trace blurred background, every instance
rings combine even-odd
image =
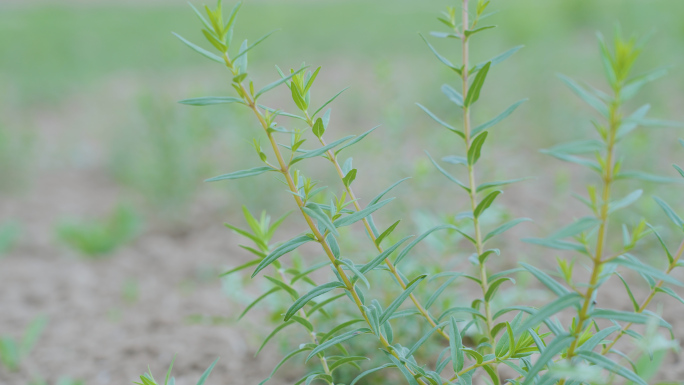
[[[204,184],[202,179],[258,165],[251,144],[252,137],[260,134],[248,112],[231,106],[196,108],[176,104],[181,98],[231,94],[230,78],[222,67],[194,53],[171,35],[172,31],[201,44],[200,23],[184,0],[157,0],[0,0],[0,334],[4,346],[27,346],[15,364],[0,364],[0,384],[41,383],[128,384],[149,365],[159,378],[175,354],[177,383],[190,384],[219,355],[212,383],[256,383],[266,377],[282,352],[271,348],[252,358],[264,334],[271,330],[255,322],[234,320],[255,293],[243,290],[239,279],[218,279],[218,273],[248,260],[237,235],[222,226],[223,221],[243,226],[241,206],[277,217],[287,212],[291,200],[274,178],[264,175],[243,182]],[[359,171],[355,187],[366,202],[397,179],[413,177],[395,191],[396,203],[378,220],[388,225],[401,217],[404,235],[441,222],[465,209],[465,197],[433,169],[423,150],[437,157],[463,154],[458,142],[421,112],[416,101],[444,117],[459,118],[438,89],[445,82],[457,84],[453,74],[436,60],[417,34],[442,29],[436,18],[452,0],[246,0],[236,24],[236,41],[253,40],[272,30],[280,31],[250,53],[251,76],[260,87],[278,78],[274,65],[287,69],[306,64],[323,67],[311,96],[317,106],[346,86],[351,87],[333,103],[330,140],[382,126],[349,153]],[[489,219],[492,223],[524,215],[536,222],[519,226],[499,242],[509,252],[500,269],[513,267],[516,260],[529,260],[551,269],[556,254],[520,243],[521,236],[546,236],[551,229],[585,214],[571,195],[592,178],[586,171],[542,155],[537,150],[594,134],[589,119],[596,116],[555,77],[559,72],[606,90],[596,39],[597,30],[610,37],[617,22],[627,34],[652,34],[634,73],[671,65],[670,76],[645,87],[628,109],[650,102],[654,118],[684,121],[684,2],[668,0],[520,0],[491,2],[496,13],[487,22],[500,28],[477,35],[472,42],[474,62],[483,61],[518,44],[526,47],[491,71],[474,119],[486,121],[519,99],[530,98],[510,119],[495,128],[482,162],[481,180],[531,176],[536,178],[509,188]],[[626,167],[673,177],[672,162],[684,163],[684,153],[675,140],[684,136],[681,129],[639,129],[624,145]],[[664,216],[649,196],[657,194],[682,211],[681,186],[644,185],[646,197],[620,218],[630,223],[644,216],[674,242]],[[282,89],[265,99],[274,107],[292,111],[296,108]],[[438,255],[459,254],[448,239],[435,238],[428,246]],[[458,41],[430,40],[443,53],[458,63]],[[668,306],[664,317],[684,331],[681,303]],[[280,241],[303,230],[302,224],[292,218],[274,237]],[[668,358],[672,380],[684,377],[675,355]],[[299,372],[287,369],[272,383],[290,383]],[[515,293],[534,293],[534,283],[523,279]],[[326,170],[319,166],[306,172],[326,182]],[[296,123],[284,120],[283,126],[296,129]],[[619,188],[631,191],[629,182]]]

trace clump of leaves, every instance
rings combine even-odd
[[[120,247],[134,239],[140,232],[142,224],[141,218],[132,207],[120,205],[113,210],[108,216],[102,219],[94,219],[64,220],[56,226],[56,235],[59,240],[69,247],[87,257],[100,257],[111,253]]]
[[[47,324],[47,318],[43,316],[39,316],[34,319],[27,327],[23,335],[20,339],[5,335],[0,336],[0,361],[8,370],[13,371],[19,370],[21,363],[31,352]]]
[[[465,211],[455,214],[455,220],[429,229],[418,236],[402,236],[401,220],[379,225],[372,216],[395,199],[384,197],[407,178],[397,181],[369,200],[360,199],[353,190],[362,172],[350,158],[341,161],[340,153],[372,134],[373,130],[328,141],[332,128],[330,105],[342,92],[320,102],[314,97],[316,80],[321,68],[278,69],[278,78],[258,88],[248,69],[248,53],[269,36],[238,45],[231,40],[240,3],[224,18],[221,1],[214,10],[205,6],[206,16],[193,7],[204,28],[202,32],[213,50],[209,51],[177,35],[189,48],[225,67],[234,92],[230,95],[199,97],[180,101],[189,106],[231,105],[248,110],[253,115],[259,132],[254,139],[255,158],[262,163],[257,167],[216,176],[207,181],[228,181],[265,174],[277,177],[293,200],[293,207],[305,224],[298,235],[278,243],[271,241],[282,218],[272,225],[265,214],[259,219],[244,209],[248,229],[227,225],[254,244],[241,246],[255,258],[228,271],[225,275],[253,267],[252,278],[262,274],[270,289],[248,305],[240,317],[270,295],[289,297],[274,328],[258,351],[284,328],[301,330],[287,335],[297,342],[262,384],[269,380],[281,366],[298,355],[306,355],[301,369],[310,368],[296,384],[318,382],[355,384],[380,371],[391,368],[411,385],[473,384],[478,383],[529,385],[601,384],[622,381],[645,385],[647,363],[655,352],[674,346],[670,340],[658,334],[658,327],[672,328],[662,317],[646,309],[656,294],[662,292],[683,301],[669,285],[683,285],[669,274],[681,264],[684,241],[673,254],[662,236],[645,219],[618,227],[620,246],[612,250],[612,213],[625,209],[641,197],[641,189],[615,200],[612,185],[620,180],[665,181],[671,180],[625,169],[618,151],[619,140],[640,126],[669,125],[673,123],[646,118],[647,105],[626,116],[621,106],[646,83],[662,75],[662,70],[631,78],[630,72],[642,46],[634,39],[623,39],[618,32],[611,48],[600,38],[601,54],[611,92],[588,89],[562,76],[571,89],[598,111],[603,120],[594,123],[599,138],[554,147],[547,152],[556,158],[585,166],[598,175],[597,184],[588,186],[588,197],[578,196],[591,213],[544,238],[529,238],[530,243],[578,254],[576,258],[558,259],[559,272],[551,275],[530,263],[511,270],[497,271],[496,258],[519,258],[515,251],[490,248],[497,236],[530,219],[521,218],[491,226],[481,219],[498,203],[504,186],[523,180],[517,175],[504,181],[480,182],[479,165],[488,159],[487,141],[495,128],[524,102],[518,101],[488,121],[473,123],[470,112],[480,104],[490,71],[521,48],[515,47],[477,64],[471,64],[470,40],[495,27],[483,24],[490,1],[460,0],[459,8],[450,6],[439,21],[448,27],[447,32],[433,32],[431,36],[457,42],[462,64],[456,64],[423,38],[432,52],[459,79],[456,87],[446,84],[440,89],[454,105],[458,123],[441,117],[419,104],[429,117],[453,135],[463,152],[441,158],[456,171],[451,171],[430,157],[438,171],[465,193]],[[435,231],[455,231],[471,244],[470,268],[437,272],[404,269],[408,260],[422,261],[415,247]],[[500,300],[502,289],[514,284],[513,273],[529,272],[555,295],[551,301],[535,309],[536,303],[511,304]],[[600,288],[609,281],[623,283],[634,310],[626,311],[605,307],[599,296]],[[643,237],[654,235],[661,244],[668,266],[664,271],[637,258]],[[321,186],[301,169],[301,165],[322,159],[337,177],[336,186]],[[342,242],[341,228],[353,225],[366,232],[364,236],[355,235],[354,245],[368,247],[365,260],[351,260],[348,242]],[[649,283],[650,293],[640,304],[623,274],[632,269]],[[260,97],[285,84],[293,103],[275,107],[261,104]],[[310,265],[282,258],[304,245],[316,247],[319,260]],[[684,222],[664,201],[655,198],[674,224],[684,232]],[[415,319],[421,324],[419,337],[396,332]],[[477,294],[453,289],[456,282],[474,283]],[[638,344],[622,348],[615,344],[626,334],[635,338]],[[351,341],[372,344],[375,349],[359,352]],[[341,367],[357,372],[354,378],[340,378]],[[457,306],[443,306],[440,296],[452,296]],[[632,326],[644,324],[646,332]]]
[[[171,373],[175,359],[175,356],[167,371],[166,375],[162,384],[158,383],[154,378],[150,369],[148,367],[148,372],[140,376],[140,382],[134,382],[134,384],[141,385],[175,385],[175,378],[171,376]],[[196,385],[204,385],[204,384],[214,367],[218,359],[217,359],[207,368],[198,381]]]

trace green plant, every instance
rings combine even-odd
[[[600,186],[588,186],[589,198],[579,197],[592,213],[545,238],[528,238],[530,243],[580,255],[557,259],[560,272],[549,275],[533,264],[522,263],[520,268],[496,272],[495,258],[520,258],[516,250],[485,248],[499,235],[528,219],[515,219],[484,230],[503,187],[523,179],[479,183],[479,164],[487,159],[487,140],[493,127],[511,114],[523,101],[516,102],[497,116],[476,126],[471,121],[471,112],[479,102],[490,70],[521,48],[516,47],[477,65],[470,65],[470,39],[494,27],[482,24],[490,1],[461,0],[460,11],[450,6],[439,20],[450,29],[446,32],[432,32],[433,37],[460,42],[462,65],[456,65],[424,39],[430,51],[461,80],[460,92],[446,84],[441,90],[456,107],[461,123],[452,125],[421,105],[430,117],[464,143],[461,155],[445,156],[442,160],[460,168],[467,179],[463,182],[430,157],[440,172],[466,192],[466,211],[457,215],[454,222],[432,227],[408,243],[412,236],[400,237],[400,220],[378,227],[372,215],[395,199],[383,197],[404,180],[399,180],[363,206],[352,188],[361,174],[350,159],[339,161],[340,153],[370,135],[374,129],[328,142],[331,109],[326,109],[342,92],[321,103],[315,100],[312,92],[321,67],[311,70],[305,65],[286,73],[278,69],[280,78],[258,89],[248,71],[247,54],[269,36],[236,47],[231,38],[240,3],[224,18],[220,1],[215,9],[206,8],[207,19],[193,7],[204,27],[202,33],[218,54],[211,52],[177,35],[190,48],[228,69],[234,95],[186,99],[180,103],[196,106],[234,104],[250,110],[258,123],[260,134],[252,144],[262,166],[217,176],[207,181],[235,180],[269,173],[280,180],[294,200],[294,208],[306,225],[301,234],[278,244],[270,242],[283,218],[272,224],[265,213],[259,220],[244,208],[248,231],[229,224],[229,228],[252,241],[254,246],[242,246],[256,258],[225,273],[230,274],[253,267],[252,279],[263,272],[271,288],[250,304],[241,316],[269,295],[290,295],[292,303],[281,311],[277,327],[267,337],[259,351],[285,327],[299,325],[308,340],[285,356],[266,381],[287,361],[305,352],[309,370],[296,384],[317,382],[354,384],[383,369],[394,368],[410,385],[473,384],[598,384],[628,382],[645,385],[647,360],[674,344],[657,333],[657,327],[670,327],[659,315],[645,309],[659,291],[683,301],[667,284],[682,285],[668,274],[679,265],[684,242],[673,255],[655,228],[642,219],[613,231],[608,227],[609,215],[634,203],[641,195],[640,189],[617,200],[611,194],[616,180],[673,181],[639,172],[625,171],[616,150],[620,139],[639,126],[673,124],[646,118],[647,106],[626,117],[621,106],[646,83],[662,75],[662,70],[631,79],[629,73],[640,49],[635,39],[625,40],[618,33],[611,51],[600,38],[601,53],[612,96],[593,88],[589,90],[562,76],[563,80],[608,122],[594,124],[600,138],[563,145],[545,151],[554,157],[585,166],[599,175]],[[429,274],[425,266],[405,270],[408,259],[422,260],[414,248],[429,235],[442,229],[457,233],[473,246],[467,249],[474,272],[468,267]],[[533,275],[557,297],[535,309],[529,301],[516,306],[500,300],[503,285],[516,284],[511,275],[522,272]],[[626,295],[635,307],[629,312],[596,306],[598,289],[609,281],[625,283]],[[640,261],[634,253],[652,251],[640,241],[653,233],[662,245],[669,264],[664,271]],[[299,167],[322,157],[338,178],[338,189],[321,186]],[[290,112],[262,104],[260,97],[284,84],[297,110]],[[642,275],[650,285],[650,293],[640,305],[623,274],[630,269]],[[290,265],[282,257],[295,250],[315,249],[322,260],[310,266],[296,260]],[[357,247],[372,247],[370,260],[350,260],[349,239]],[[412,318],[419,320],[420,337],[413,339],[397,331]],[[655,199],[682,232],[684,223],[663,200]],[[474,299],[467,290],[451,291],[457,280],[476,284]],[[338,369],[344,366],[358,368],[354,378],[341,378]],[[458,304],[441,309],[438,299],[449,294]],[[627,334],[639,342],[624,348],[615,344]],[[347,349],[360,340],[374,346],[374,350]],[[355,224],[363,228],[365,235],[344,228]],[[432,288],[428,298],[418,288]],[[289,118],[288,128],[282,128],[281,120]],[[645,332],[632,326],[636,324],[646,325]],[[331,274],[325,275],[321,269],[329,267]],[[389,276],[395,285],[386,285]]]
[[[139,194],[153,213],[167,224],[173,225],[183,221],[188,212],[189,205],[196,196],[198,188],[196,181],[208,171],[210,163],[205,150],[214,138],[207,122],[195,113],[183,113],[170,109],[163,99],[156,98],[150,95],[143,95],[137,100],[141,119],[118,131],[112,143],[109,167],[116,180]]]
[[[0,225],[0,256],[10,251],[15,245],[21,234],[21,227],[18,223],[14,222],[6,222]]]
[[[56,226],[56,236],[62,242],[85,256],[92,257],[100,257],[112,252],[137,236],[141,228],[141,219],[133,209],[127,206],[117,206],[106,218],[99,220],[64,220]]]
[[[134,382],[134,384],[141,385],[160,385],[154,378],[150,369],[148,367],[148,372],[140,376],[140,382]],[[175,356],[168,369],[164,380],[163,385],[175,385],[175,378],[171,376],[171,373],[175,359]],[[207,379],[214,367],[218,359],[217,359],[207,368],[198,381],[196,385],[203,385]]]
[[[43,316],[39,316],[34,319],[27,327],[24,334],[20,340],[13,337],[4,335],[0,337],[0,361],[8,370],[13,371],[19,370],[22,360],[28,356],[34,347],[38,339],[42,333],[47,323],[47,318]]]

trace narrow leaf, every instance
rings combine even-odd
[[[310,291],[296,300],[286,313],[284,320],[287,321],[300,309],[306,305],[309,301],[332,290],[338,288],[342,288],[346,286],[343,283],[335,281],[336,282],[331,282],[320,285]]]
[[[252,275],[253,279],[259,272],[284,255],[294,250],[300,246],[313,240],[313,239],[306,235],[303,235],[290,240],[283,244],[278,247],[273,251],[265,258],[261,262]]]
[[[509,116],[523,103],[529,99],[524,99],[515,103],[508,108],[503,112],[493,119],[478,126],[474,128],[471,132],[471,136],[475,136],[481,132],[497,124]]]
[[[272,168],[267,166],[258,167],[246,170],[239,171],[231,173],[218,176],[205,180],[205,182],[211,182],[223,180],[229,180],[242,178],[254,176],[270,171],[276,171]]]

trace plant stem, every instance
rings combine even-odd
[[[340,265],[336,263],[337,260],[329,246],[325,241],[325,237],[318,229],[312,219],[303,211],[304,203],[298,194],[298,190],[291,176],[288,165],[285,161],[275,139],[269,129],[267,122],[256,103],[245,88],[243,84],[239,82],[238,86],[241,91],[243,100],[256,116],[265,132],[271,145],[278,162],[279,167],[278,171],[283,175],[299,209],[313,235],[322,248],[339,275],[359,311],[372,331],[372,323],[363,309],[363,303],[355,290],[354,286]],[[378,330],[377,336],[382,346],[391,354],[401,362],[402,358],[397,354],[384,336]],[[227,54],[224,54],[224,58],[229,69],[233,70],[233,67]],[[406,369],[413,375],[417,375],[409,367],[405,365]],[[422,379],[416,379],[422,384],[426,385]]]
[[[592,271],[588,287],[584,297],[583,304],[578,314],[578,320],[574,332],[574,338],[566,354],[566,359],[571,360],[574,355],[585,325],[586,321],[590,319],[589,312],[597,286],[602,266],[606,262],[603,258],[604,250],[606,242],[606,235],[608,230],[609,206],[611,195],[611,188],[614,180],[616,136],[620,123],[619,109],[620,105],[620,88],[616,87],[615,92],[615,96],[609,110],[609,127],[607,141],[607,149],[602,178],[603,184],[603,188],[601,208],[598,218],[600,223],[595,252],[592,259],[593,265]],[[565,385],[565,378],[559,382],[559,385]]]
[[[463,87],[462,92],[464,102],[468,97],[469,59],[469,39],[465,32],[469,27],[468,0],[463,0],[462,15],[462,20],[463,32],[461,37],[462,41],[462,51],[463,65],[461,74]],[[494,339],[492,333],[493,325],[493,321],[490,303],[485,297],[489,289],[488,277],[485,263],[481,262],[479,265],[479,272],[485,312],[485,323],[484,327],[486,336],[490,344],[494,346]],[[469,195],[472,212],[474,212],[478,204],[477,197],[477,188],[474,165],[469,163],[468,164]],[[463,123],[466,146],[466,153],[468,153],[472,145],[471,128],[470,110],[469,106],[464,105],[463,110]],[[475,233],[476,247],[476,251],[478,256],[482,255],[484,251],[481,228],[478,217],[473,216],[473,225]],[[496,385],[500,384],[500,380],[497,373]]]

